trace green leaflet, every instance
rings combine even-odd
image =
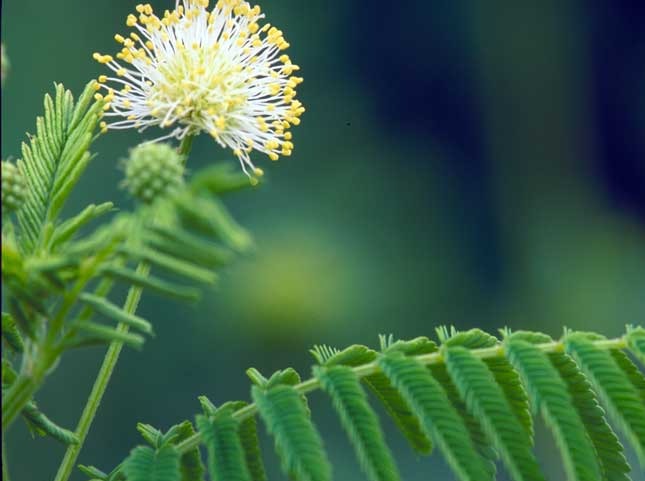
[[[481,423],[487,435],[493,442],[514,479],[518,481],[545,481],[530,447],[532,443],[525,428],[516,417],[507,415],[512,409],[504,392],[496,382],[494,377],[484,362],[476,357],[468,350],[462,347],[453,347],[444,349],[447,368],[461,396],[466,402],[467,408]]]
[[[615,349],[609,351],[617,365],[625,374],[641,397],[641,398],[645,406],[645,376],[626,354],[622,351]]]
[[[627,343],[630,350],[644,365],[645,363],[645,329],[639,326],[640,327],[628,327],[628,333],[626,337]]]
[[[199,290],[191,287],[187,287],[180,285],[164,281],[153,276],[144,276],[130,269],[114,265],[103,268],[102,273],[108,277],[123,281],[129,284],[147,289],[162,295],[183,300],[196,301],[199,297]]]
[[[171,445],[167,445],[155,451],[155,450],[147,446],[141,446],[134,448],[124,462],[122,469],[126,476],[128,481],[176,481],[180,479],[180,456],[176,449]]]
[[[74,444],[78,444],[78,438],[75,433],[59,426],[49,419],[45,414],[41,412],[33,401],[30,401],[25,407],[22,412],[22,414],[29,425],[41,435],[45,436],[45,435],[49,436],[65,445]]]
[[[240,441],[244,450],[246,463],[252,481],[266,481],[267,478],[261,453],[257,429],[257,424],[255,416],[250,416],[240,422],[238,433],[240,438]],[[230,403],[236,412],[249,404],[241,401]]]
[[[75,107],[71,92],[66,91],[61,84],[56,85],[54,100],[46,94],[44,104],[44,116],[36,119],[36,134],[22,146],[22,159],[17,162],[26,179],[27,185],[27,193],[25,202],[17,215],[22,240],[21,247],[25,252],[32,252],[40,241],[44,225],[55,221],[73,187],[91,159],[88,149],[92,141],[100,115],[102,102],[93,102],[93,81],[86,86]]]
[[[205,469],[203,465],[199,448],[195,448],[182,455],[180,459],[181,481],[204,481]],[[171,429],[174,433],[172,443],[176,445],[195,434],[195,431],[190,421],[185,421]]]
[[[84,226],[95,219],[113,210],[114,206],[112,202],[107,202],[98,205],[90,204],[78,214],[72,218],[67,220],[57,227],[50,242],[50,248],[52,251],[69,240]]]
[[[369,405],[365,393],[361,387],[359,379],[350,367],[343,366],[334,366],[330,367],[314,367],[314,374],[319,380],[324,391],[328,393],[355,450],[361,466],[371,481],[398,481],[400,477],[392,455],[386,444],[376,415]]]
[[[551,363],[547,355],[534,345],[521,340],[515,340],[511,338],[506,343],[507,354],[511,362],[521,375],[530,395],[534,412],[541,412],[547,424],[551,429],[562,454],[566,473],[569,481],[600,481],[600,468],[596,460],[596,451],[589,438],[583,422],[574,406],[567,386]]]
[[[145,339],[140,335],[127,332],[100,324],[88,321],[84,321],[76,324],[78,328],[88,334],[90,339],[94,339],[107,342],[118,341],[138,349],[143,346]]]
[[[269,431],[275,439],[276,449],[281,458],[284,471],[299,481],[331,481],[331,468],[324,451],[322,441],[318,432],[310,420],[305,406],[299,393],[290,386],[279,384],[265,391],[257,386],[252,386],[252,396],[257,406],[259,412]]]
[[[249,187],[251,184],[248,176],[239,170],[237,165],[230,163],[219,163],[218,163],[203,169],[193,177],[190,183],[191,189],[196,192],[203,191],[207,191],[215,195],[219,195],[240,190]]]
[[[516,372],[506,358],[500,356],[498,357],[488,358],[484,360],[498,384],[503,390],[512,410],[528,433],[530,439],[533,440],[533,423],[527,394]],[[493,347],[499,344],[499,339],[479,329],[472,329],[468,331],[458,332],[453,328],[448,336],[448,329],[439,329],[440,338],[444,339],[443,344],[449,347],[460,346],[470,349],[477,349]]]
[[[379,359],[379,365],[387,377],[409,405],[413,412],[420,420],[426,434],[437,443],[448,462],[459,479],[465,481],[476,481],[493,480],[494,476],[490,471],[474,446],[469,433],[462,419],[451,404],[440,384],[433,378],[428,369],[413,359],[404,357],[401,353],[394,352],[385,355]]]
[[[448,372],[445,364],[433,364],[429,368],[434,378],[441,386],[444,390],[450,402],[462,419],[470,435],[472,442],[482,458],[484,466],[490,477],[495,478],[496,470],[496,462],[498,458],[498,454],[491,444],[479,422],[468,410]]]
[[[2,336],[3,339],[12,350],[18,353],[22,353],[24,350],[24,344],[22,338],[15,321],[11,314],[2,312],[1,324]]]
[[[316,345],[309,351],[319,364],[329,367],[338,365],[347,366],[355,366],[368,363],[376,359],[376,352],[366,346],[358,345],[353,345],[341,351],[337,349],[324,345]]]
[[[130,247],[125,247],[121,250],[131,259],[139,261],[145,261],[155,266],[183,277],[200,283],[211,284],[215,282],[217,278],[215,273],[192,263],[174,257],[170,255],[164,254],[151,249],[138,249]]]
[[[579,414],[596,451],[604,479],[608,481],[630,481],[629,473],[631,469],[625,457],[623,448],[612,429],[606,421],[604,412],[599,405],[591,386],[570,356],[562,353],[550,353],[549,358],[563,380],[567,384],[573,403]]]
[[[379,399],[413,449],[420,454],[427,455],[432,452],[432,441],[424,432],[419,419],[415,416],[408,404],[383,373],[378,372],[372,375],[365,377],[362,380]],[[424,354],[436,351],[436,345],[425,337],[407,341],[395,341],[393,336],[379,336],[382,350],[393,349],[408,355]],[[343,355],[344,350],[338,355]]]
[[[645,465],[645,406],[638,391],[626,376],[609,352],[595,346],[584,333],[578,334],[567,335],[565,342],[567,352],[572,355],[589,378],[607,407],[609,414],[625,433],[633,445],[643,465]]]
[[[198,415],[196,419],[198,429],[202,434],[203,441],[207,448],[209,473],[212,481],[250,481],[250,477],[245,460],[244,453],[238,434],[238,423],[232,416],[233,411],[232,406],[218,410],[213,416]]]
[[[81,301],[90,306],[94,311],[107,317],[119,323],[125,324],[146,334],[152,334],[153,332],[151,324],[143,318],[127,312],[120,307],[111,303],[102,297],[87,293],[82,293],[79,297]]]

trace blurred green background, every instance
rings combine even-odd
[[[435,326],[539,329],[557,336],[564,326],[618,335],[627,323],[642,323],[645,316],[645,29],[645,3],[635,0],[489,2],[460,0],[450,2],[325,0],[268,0],[261,3],[269,21],[283,29],[292,46],[289,53],[306,77],[299,96],[308,109],[295,133],[295,156],[273,164],[260,161],[270,181],[229,199],[230,207],[255,236],[258,252],[225,271],[220,286],[195,306],[184,306],[145,294],[140,311],[154,321],[157,337],[148,341],[142,353],[125,350],[79,461],[109,470],[140,441],[134,426],[140,420],[164,428],[198,412],[197,395],[206,394],[216,403],[250,397],[244,370],[253,365],[265,373],[291,365],[306,377],[312,361],[306,351],[315,343],[343,346],[354,342],[376,346],[378,332],[402,337],[433,336]],[[125,31],[124,20],[136,2],[124,0],[5,0],[2,4],[2,35],[12,67],[2,95],[2,158],[17,157],[26,132],[32,132],[45,94],[57,80],[77,93],[89,79],[103,73],[90,54],[115,51],[114,34]],[[44,411],[63,425],[73,428],[102,358],[102,348],[67,355],[36,398]],[[68,207],[74,212],[88,202],[111,200],[126,208],[132,203],[118,187],[122,174],[117,164],[142,138],[136,131],[104,135],[93,147],[98,154]],[[18,422],[9,435],[9,458],[15,481],[51,479],[64,450],[49,439],[32,439]],[[325,395],[311,396],[313,411],[340,480],[364,480]],[[423,460],[412,454],[389,420],[382,420],[405,480],[451,479],[439,454]],[[232,157],[205,136],[198,138],[188,166],[193,169]],[[551,480],[564,480],[550,436],[541,430],[536,449]],[[271,479],[283,479],[268,439],[263,438]],[[153,1],[157,11],[175,2]],[[645,480],[637,471],[633,480]]]

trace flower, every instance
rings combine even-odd
[[[254,174],[261,175],[262,171],[251,162],[250,153],[254,150],[265,153],[273,160],[290,155],[293,149],[291,126],[299,124],[304,108],[296,98],[296,89],[303,79],[292,75],[298,68],[283,51],[289,47],[281,31],[267,23],[261,26],[259,22],[264,18],[259,6],[251,7],[248,2],[240,0],[218,0],[211,11],[208,0],[177,0],[175,10],[165,12],[160,19],[149,4],[136,6],[137,15],[128,15],[126,25],[137,30],[126,37],[117,34],[114,39],[123,46],[115,60],[112,56],[95,53],[94,58],[111,69],[116,76],[100,75],[96,89],[105,89],[106,95],[97,93],[97,98],[105,98],[105,117],[116,117],[114,122],[101,124],[102,130],[135,128],[141,131],[151,126],[174,127],[170,133],[155,140],[181,138],[207,131],[222,147],[232,149],[247,176],[249,166]]]

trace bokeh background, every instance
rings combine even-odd
[[[165,428],[198,412],[197,395],[206,394],[216,403],[250,397],[244,370],[253,365],[265,373],[291,365],[307,377],[312,360],[306,350],[318,342],[342,347],[354,342],[376,346],[378,332],[404,337],[433,336],[435,326],[539,329],[557,336],[564,326],[618,335],[627,323],[644,323],[645,304],[645,3],[640,0],[441,1],[267,0],[261,3],[269,21],[283,29],[292,46],[290,53],[305,78],[300,97],[308,110],[295,134],[295,156],[265,167],[270,181],[258,189],[233,196],[228,203],[240,221],[254,233],[258,252],[226,270],[219,288],[192,307],[145,295],[140,311],[154,322],[157,334],[141,352],[125,351],[79,461],[109,470],[140,441],[134,426],[139,420]],[[2,36],[12,65],[2,95],[2,158],[19,155],[19,146],[42,108],[42,97],[58,80],[76,92],[102,69],[91,58],[92,51],[113,52],[113,34],[125,31],[124,20],[136,3],[128,0],[6,0],[2,2]],[[62,424],[73,428],[104,353],[98,349],[67,355],[37,398],[44,411]],[[122,174],[117,164],[142,137],[134,131],[106,134],[93,147],[98,154],[69,205],[70,213],[88,203],[115,199],[126,209],[132,203],[118,187]],[[64,450],[49,439],[33,439],[18,423],[9,434],[9,457],[15,480],[50,480]],[[364,479],[323,393],[311,396],[314,415],[335,466],[335,480]],[[412,454],[389,420],[382,420],[405,480],[452,479],[439,455],[423,460]],[[199,137],[189,164],[191,169],[232,158],[209,139]],[[541,429],[536,449],[551,480],[564,480],[550,436]],[[268,438],[262,437],[271,479],[283,479]],[[157,0],[155,8],[169,8],[173,2]],[[645,480],[637,471],[633,480]]]

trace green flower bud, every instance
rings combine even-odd
[[[8,161],[1,161],[1,176],[2,190],[1,194],[2,210],[2,214],[18,211],[25,200],[27,189],[25,179],[22,174],[17,165]]]
[[[144,203],[151,203],[155,200],[170,194],[183,184],[183,176],[184,172],[183,157],[171,145],[160,143],[147,143],[138,146],[131,150],[130,156],[125,165],[125,176],[124,185],[132,196]]]

